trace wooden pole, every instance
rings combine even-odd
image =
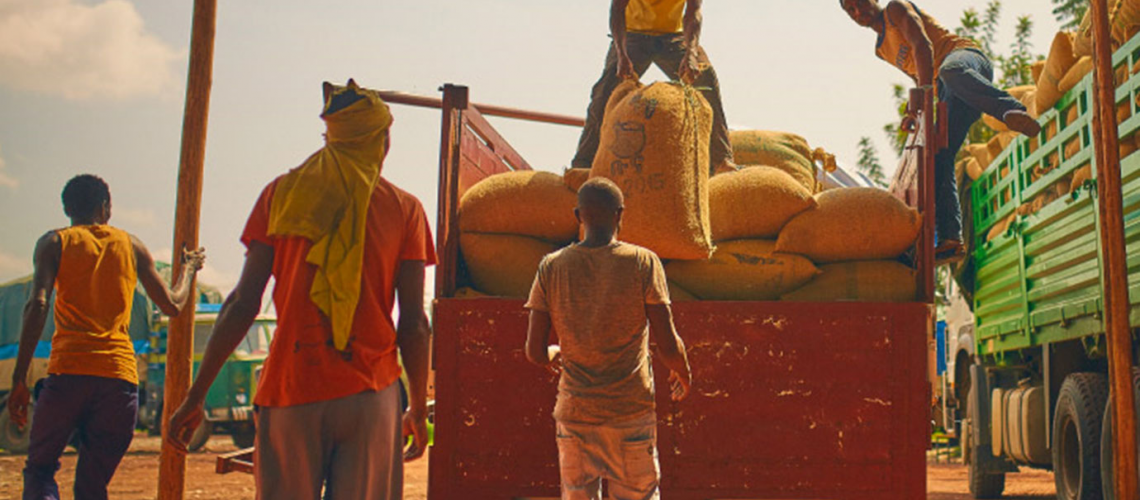
[[[213,62],[216,9],[216,0],[195,0],[180,161],[174,237],[173,276],[180,276],[182,264],[181,252],[186,248],[197,248],[199,227],[201,196]],[[165,388],[162,421],[163,436],[172,414],[185,399],[191,382],[194,312],[192,307],[170,321],[167,342]],[[179,500],[183,499],[186,462],[185,455],[167,445],[164,439],[160,461],[158,498],[162,500]],[[196,290],[196,284],[191,282],[192,290]]]
[[[1115,110],[1116,104],[1107,0],[1091,0],[1090,6],[1093,22],[1094,56],[1094,76],[1097,154],[1097,182],[1103,267],[1104,318],[1108,345],[1110,385],[1114,403],[1113,407],[1114,437],[1113,447],[1116,499],[1137,499],[1137,466],[1136,433],[1132,371],[1132,340],[1129,311],[1127,256],[1125,248],[1118,132]]]

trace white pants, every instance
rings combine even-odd
[[[656,442],[656,413],[650,412],[644,416],[610,425],[586,425],[557,422],[557,435],[563,500],[599,500],[601,496],[601,479],[607,479],[610,497],[615,500],[658,500],[659,469]]]

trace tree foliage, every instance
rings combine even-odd
[[[877,150],[869,137],[862,137],[858,143],[859,157],[856,165],[858,172],[860,172],[875,184],[881,187],[887,187],[888,183],[883,167],[878,156]]]
[[[1078,28],[1084,16],[1088,9],[1088,0],[1051,0],[1054,7],[1052,11],[1057,21],[1061,24],[1061,28],[1065,30],[1074,30]]]

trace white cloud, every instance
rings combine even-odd
[[[26,259],[0,252],[0,283],[30,274],[32,273],[31,259]]]
[[[6,164],[2,156],[0,156],[0,186],[15,190],[19,184],[18,180],[10,176],[5,173],[5,168]]]
[[[125,208],[116,206],[112,208],[112,217],[121,226],[134,229],[146,227],[155,227],[157,224],[157,218],[153,209],[143,209]]]
[[[140,15],[128,0],[108,0],[93,4],[86,4],[77,0],[0,0],[0,84],[14,88],[78,100],[105,97],[120,99],[173,92],[180,86],[173,63],[183,60],[183,54],[148,32]]]
[[[230,292],[238,282],[238,275],[223,271],[216,268],[207,263],[203,267],[198,274],[198,282],[204,284],[217,288],[225,297]]]

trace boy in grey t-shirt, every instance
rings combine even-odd
[[[691,375],[683,344],[673,324],[666,278],[660,260],[652,251],[616,240],[623,210],[622,191],[609,179],[593,178],[580,188],[575,213],[586,231],[583,241],[544,257],[526,305],[531,312],[526,350],[529,361],[561,371],[555,411],[563,500],[600,499],[602,478],[608,479],[610,495],[616,500],[659,498],[654,387],[648,344],[651,330],[662,360],[669,369],[672,399],[681,401],[689,391]],[[548,346],[551,330],[557,333],[560,345]]]

